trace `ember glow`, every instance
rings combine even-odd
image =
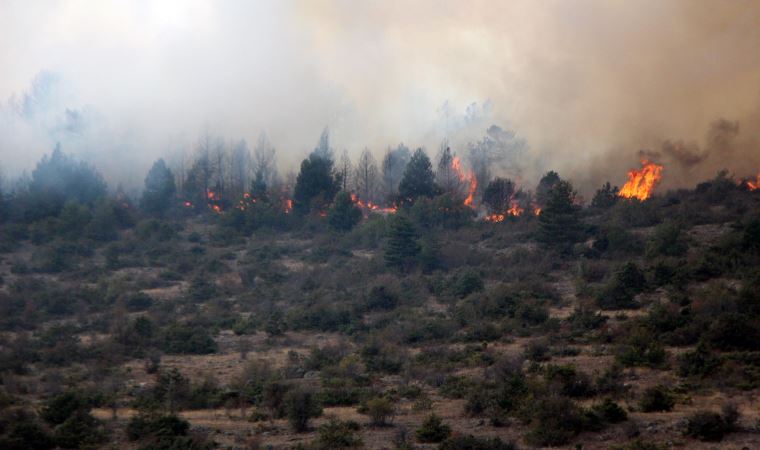
[[[620,189],[618,195],[625,198],[636,198],[642,201],[648,199],[652,194],[654,189],[659,183],[661,179],[661,173],[663,166],[657,164],[646,160],[642,160],[642,168],[638,170],[633,169],[628,172],[628,180],[624,186]]]
[[[351,198],[353,203],[364,211],[369,211],[381,213],[386,214],[391,214],[396,213],[398,209],[396,205],[389,207],[383,207],[376,204],[371,201],[364,201],[359,198],[356,194],[352,193]]]
[[[749,190],[752,191],[756,190],[760,188],[760,172],[758,172],[756,179],[757,180],[747,180],[746,183]]]

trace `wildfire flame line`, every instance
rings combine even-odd
[[[638,170],[633,169],[628,172],[628,180],[624,186],[620,189],[618,195],[625,198],[636,198],[642,201],[648,199],[652,194],[654,189],[659,183],[661,179],[661,174],[663,166],[646,160],[642,160],[642,168]]]
[[[746,184],[749,190],[752,191],[756,190],[760,188],[760,172],[758,172],[756,180],[747,180]]]

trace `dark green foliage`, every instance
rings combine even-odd
[[[91,400],[78,391],[66,391],[47,400],[43,405],[41,412],[41,417],[50,424],[56,425],[61,424],[78,411],[89,411],[92,405]]]
[[[376,397],[366,401],[366,414],[370,417],[372,426],[385,426],[392,422],[395,411],[395,407],[393,401],[385,397]]]
[[[340,188],[341,180],[334,173],[332,160],[326,155],[319,154],[315,152],[302,162],[294,190],[294,210],[300,214],[305,214],[311,211],[321,211],[326,212],[329,205]]]
[[[430,414],[416,431],[417,438],[420,442],[427,443],[435,443],[443,441],[451,435],[451,427],[443,422],[443,420],[438,416],[434,414]]]
[[[164,214],[173,204],[176,192],[176,187],[173,174],[167,167],[163,159],[159,159],[152,166],[145,179],[145,186],[140,203],[140,207],[149,214],[154,214],[160,216]]]
[[[704,343],[700,343],[694,351],[690,351],[679,355],[677,371],[678,375],[684,377],[696,377],[701,378],[709,376],[716,371],[721,364],[721,360],[708,349]]]
[[[23,218],[28,221],[32,221],[49,216],[57,215],[66,201],[73,200],[83,204],[92,205],[100,198],[106,194],[106,184],[99,173],[92,167],[82,162],[77,162],[71,157],[64,154],[58,145],[50,156],[45,155],[32,173],[32,178],[26,198],[20,199],[23,204]]]
[[[400,270],[404,270],[409,268],[413,265],[420,250],[417,241],[417,235],[411,223],[402,215],[397,215],[389,218],[388,238],[385,246],[384,257],[385,263],[390,267]]]
[[[390,310],[396,307],[399,301],[398,294],[392,291],[387,287],[383,285],[378,285],[371,288],[367,296],[366,307],[370,310]]]
[[[539,205],[546,205],[549,199],[551,189],[558,183],[562,181],[557,172],[553,171],[549,171],[540,179],[535,191],[536,195],[536,200]]]
[[[128,438],[133,441],[149,438],[166,438],[186,435],[189,429],[189,423],[185,420],[175,415],[157,415],[144,413],[133,416],[128,423],[126,431]]]
[[[417,198],[422,197],[433,198],[439,190],[435,184],[435,177],[432,168],[431,161],[423,150],[419,148],[413,154],[409,162],[406,166],[403,176],[399,185],[399,195],[404,202],[414,202]]]
[[[538,219],[539,227],[537,238],[540,242],[550,245],[564,245],[576,242],[582,238],[581,227],[579,219],[579,209],[574,203],[575,193],[571,184],[566,181],[557,181],[548,192],[548,196],[545,204]]]
[[[438,448],[440,450],[516,450],[519,448],[513,443],[505,443],[499,438],[479,438],[472,435],[463,435],[457,434],[447,439],[440,444]]]
[[[597,295],[597,301],[600,307],[604,309],[615,309],[630,308],[636,306],[634,299],[636,295],[644,290],[646,286],[646,277],[634,262],[628,262],[621,266],[614,274],[612,278]]]
[[[450,193],[446,193],[433,198],[423,197],[418,197],[410,209],[408,210],[410,218],[420,227],[426,229],[444,228],[447,229],[457,229],[471,224],[475,215],[475,211],[471,208],[463,203],[462,199]]]
[[[145,310],[151,307],[153,303],[153,299],[148,295],[142,292],[137,292],[127,296],[124,301],[124,305],[128,311],[132,312],[141,311]]]
[[[328,450],[346,448],[362,448],[362,440],[357,434],[359,427],[356,422],[346,422],[331,418],[328,422],[322,425],[318,429],[318,436],[313,447],[320,450]]]
[[[53,436],[56,443],[59,447],[66,449],[97,448],[97,445],[105,441],[107,437],[101,422],[85,411],[79,410],[69,417],[60,425],[55,428]]]
[[[647,330],[642,328],[638,328],[629,331],[629,336],[619,347],[616,356],[616,361],[625,366],[646,366],[654,368],[663,368],[666,364],[667,356],[667,352],[654,334]]]
[[[601,188],[596,191],[594,196],[592,200],[591,206],[598,208],[608,208],[612,206],[616,203],[619,198],[618,193],[618,186],[612,187],[610,183],[606,182]]]
[[[310,418],[317,417],[322,414],[322,409],[318,402],[314,393],[309,391],[298,389],[288,391],[284,399],[285,409],[288,421],[292,428],[296,432],[304,432],[308,430],[308,425]]]
[[[7,450],[46,450],[54,448],[56,445],[53,439],[46,430],[39,425],[28,413],[20,412],[10,419],[6,429],[6,423],[0,424],[0,448]],[[2,436],[2,431],[6,432]]]
[[[612,424],[618,423],[627,420],[627,412],[612,400],[609,398],[605,398],[603,402],[593,405],[592,409],[605,421]]]
[[[648,257],[652,257],[660,255],[667,256],[682,256],[688,251],[688,243],[686,237],[683,232],[681,225],[673,222],[667,222],[657,227],[654,234],[647,243],[646,252]]]
[[[587,397],[594,394],[590,378],[585,373],[577,371],[574,366],[564,365],[550,365],[545,368],[545,378],[548,385],[558,387],[561,394],[570,397]]]
[[[675,403],[675,399],[668,389],[665,386],[659,385],[645,390],[639,402],[639,406],[643,412],[650,412],[671,411]]]
[[[583,411],[570,399],[560,396],[549,396],[540,399],[532,406],[531,411],[532,418],[530,429],[525,438],[529,444],[539,446],[558,446],[566,444],[570,439],[582,431],[588,425]]]
[[[472,293],[483,291],[484,285],[481,275],[477,272],[471,269],[467,269],[454,276],[451,287],[452,293],[460,298],[463,298]]]
[[[362,216],[362,212],[353,202],[350,194],[345,191],[341,191],[336,196],[332,206],[328,213],[328,222],[331,228],[340,232],[345,232],[349,231],[360,222]]]
[[[160,341],[160,347],[164,352],[172,354],[207,354],[216,352],[217,348],[216,344],[208,332],[204,327],[179,324],[168,325],[163,331]]]
[[[736,350],[742,350],[755,351],[760,350],[760,329],[757,325],[757,320],[742,314],[733,313],[719,315],[711,324],[705,335],[706,341],[721,350],[727,351]]]
[[[685,434],[691,437],[704,441],[721,441],[725,434],[729,433],[734,430],[736,421],[738,420],[738,412],[735,406],[731,405],[727,405],[723,410],[723,414],[719,414],[711,411],[698,411],[692,414],[688,418],[688,425]]]

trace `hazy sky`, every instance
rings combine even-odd
[[[110,174],[120,170],[126,180],[142,178],[145,165],[174,147],[192,145],[204,130],[253,143],[263,129],[276,147],[284,170],[309,153],[324,126],[331,128],[334,146],[356,154],[367,145],[379,155],[389,145],[426,146],[432,155],[445,135],[462,154],[465,142],[480,138],[491,123],[511,128],[528,142],[535,171],[553,168],[583,184],[607,179],[620,184],[642,148],[658,151],[664,140],[681,141],[702,153],[712,145],[707,137],[710,124],[720,118],[739,122],[739,133],[700,164],[670,172],[671,186],[713,173],[720,164],[744,176],[760,165],[760,147],[756,146],[760,121],[760,1],[689,0],[585,1],[221,1],[55,1],[3,0],[0,7],[0,164],[10,172],[29,167],[59,139],[67,151],[89,157]],[[31,93],[34,77],[50,88],[40,103],[19,113],[24,93]]]

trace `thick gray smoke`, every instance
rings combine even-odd
[[[493,166],[491,172],[517,173],[531,186],[542,172],[554,168],[587,193],[605,180],[623,184],[626,170],[639,164],[640,150],[660,158],[665,167],[663,187],[689,186],[725,167],[740,177],[759,169],[760,103],[760,2],[691,1],[470,1],[364,2],[342,1],[265,2],[203,0],[68,2],[11,0],[0,3],[0,165],[8,175],[28,170],[59,141],[65,151],[90,159],[115,184],[139,185],[149,164],[158,157],[192,152],[201,136],[211,134],[232,142],[255,143],[263,130],[276,150],[280,173],[286,173],[313,148],[324,126],[330,127],[332,145],[356,158],[366,146],[380,162],[386,148],[402,142],[411,148],[425,146],[432,157],[444,138],[465,161],[469,149],[488,139],[492,124],[524,143],[524,153],[511,167]]]

